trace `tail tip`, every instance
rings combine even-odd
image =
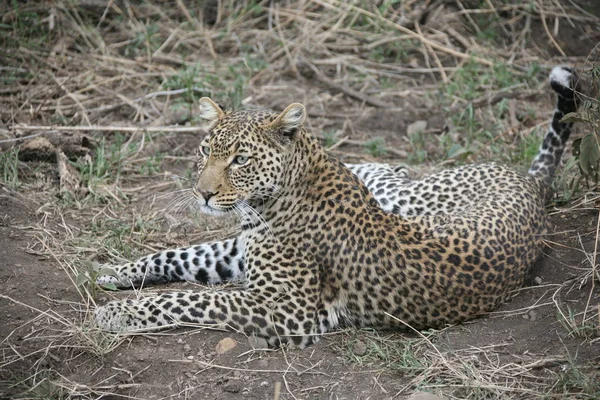
[[[575,88],[576,84],[577,78],[575,71],[571,67],[563,66],[557,66],[552,69],[550,76],[550,83],[554,90],[559,92],[563,91],[571,91]]]

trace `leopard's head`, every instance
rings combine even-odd
[[[305,107],[298,103],[290,104],[280,115],[262,111],[243,111],[226,113],[214,102],[208,98],[201,98],[200,103],[200,118],[207,123],[208,134],[201,142],[197,152],[198,179],[193,191],[202,212],[217,215],[240,209],[247,205],[257,208],[268,199],[277,197],[287,173],[286,162],[293,151],[295,141],[306,117]]]

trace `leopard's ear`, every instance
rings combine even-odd
[[[214,101],[207,97],[202,97],[199,102],[199,111],[200,109],[199,117],[206,122],[209,126],[213,126],[217,121],[223,118],[225,114],[219,106]]]
[[[273,122],[269,123],[269,127],[276,129],[285,136],[292,137],[295,133],[303,124],[306,118],[306,110],[303,104],[297,103],[291,103]]]

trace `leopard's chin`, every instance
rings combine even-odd
[[[204,214],[215,216],[219,217],[228,215],[233,211],[233,207],[221,209],[222,208],[215,208],[205,204],[203,205],[199,205],[199,210]]]

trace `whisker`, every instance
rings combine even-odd
[[[244,207],[245,210],[247,211],[262,223],[271,236],[274,236],[270,226],[267,222],[258,211],[251,206],[244,200],[242,200],[241,203]]]
[[[187,189],[181,189],[169,192],[164,193],[157,196],[156,198],[159,199],[172,195],[177,195],[187,191],[191,191],[193,189],[189,188],[185,188]]]
[[[186,192],[178,195],[173,200],[169,202],[165,208],[165,213],[169,214],[173,214],[174,216],[178,216],[182,214],[184,210],[190,206],[192,202],[196,200],[194,196],[190,192]]]

